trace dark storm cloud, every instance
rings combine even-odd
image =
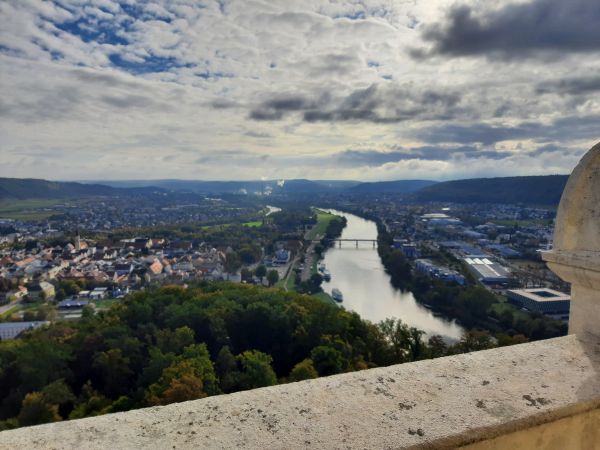
[[[454,159],[478,159],[482,158],[495,160],[499,160],[507,158],[513,155],[511,152],[491,150],[482,150],[473,146],[459,146],[449,147],[423,146],[421,147],[407,149],[399,147],[389,151],[365,150],[356,150],[350,149],[339,153],[333,156],[336,164],[346,167],[377,167],[388,163],[392,163],[409,160],[446,161]]]
[[[313,99],[304,96],[294,95],[287,96],[281,95],[265,100],[254,108],[250,113],[250,118],[257,120],[280,120],[290,113],[300,113],[303,120],[307,122],[364,121],[379,123],[395,123],[411,119],[434,120],[450,119],[460,112],[459,105],[461,97],[458,93],[450,91],[446,92],[438,92],[431,90],[419,90],[412,86],[403,86],[383,87],[374,84],[367,88],[355,90],[347,96],[335,97],[329,94],[321,95],[315,95]]]
[[[525,122],[515,126],[495,126],[486,124],[464,125],[445,125],[426,128],[416,132],[414,136],[425,142],[432,143],[453,143],[466,144],[477,143],[488,145],[507,140],[518,140],[529,139],[539,142],[545,142],[556,141],[561,142],[578,139],[597,139],[600,133],[600,115],[592,115],[588,116],[575,116],[558,119],[550,124],[545,124],[533,122]]]
[[[543,82],[538,84],[536,88],[536,92],[541,94],[552,93],[578,95],[586,94],[597,91],[600,91],[600,76],[588,76],[584,77],[574,77],[563,79]]]
[[[422,32],[423,39],[432,43],[433,47],[430,51],[420,50],[412,51],[415,57],[437,54],[453,56],[484,55],[492,57],[513,58],[528,57],[549,52],[600,52],[600,3],[596,0],[534,0],[507,5],[498,9],[484,12],[467,5],[456,6],[450,9],[442,23],[425,26]]]

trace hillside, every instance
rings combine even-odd
[[[72,182],[58,182],[36,179],[0,178],[0,200],[48,199],[82,198],[96,196],[132,195],[156,191],[156,188],[132,188],[126,189],[116,188],[99,184],[88,184]]]
[[[516,203],[546,205],[558,205],[568,177],[567,175],[550,175],[548,176],[529,176],[471,179],[443,182],[423,188],[411,197],[416,201],[433,201],[463,203]]]
[[[398,181],[374,182],[361,183],[348,189],[347,192],[356,194],[363,193],[410,193],[415,192],[423,188],[436,184],[436,181],[424,180],[396,180]]]

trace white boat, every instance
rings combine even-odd
[[[337,302],[341,303],[343,300],[343,296],[342,292],[338,289],[337,288],[333,288],[332,291],[331,297]]]

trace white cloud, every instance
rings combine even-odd
[[[46,1],[0,1],[0,153],[2,160],[0,176],[35,176],[55,179],[116,178],[187,178],[210,179],[281,177],[386,179],[414,177],[444,179],[466,176],[567,172],[573,167],[581,150],[591,146],[589,126],[563,126],[561,134],[550,132],[548,127],[562,118],[580,118],[583,125],[600,114],[600,91],[593,77],[600,68],[600,60],[573,53],[555,61],[527,59],[493,61],[481,55],[460,58],[440,56],[417,60],[408,51],[423,44],[420,30],[443,20],[453,2],[444,0],[391,1],[237,0],[223,5],[216,1],[169,1],[119,2],[108,0]],[[399,146],[405,149],[468,144],[464,135],[456,138],[456,129],[478,136],[491,130],[502,139],[480,138],[474,144],[482,157],[431,158],[415,150],[415,158],[391,161],[378,157],[381,165],[339,165],[339,157],[352,148],[386,153]],[[508,148],[514,154],[499,161],[489,157]],[[533,152],[549,144],[566,152]],[[251,114],[265,106],[277,115]],[[569,78],[568,86],[558,81]]]

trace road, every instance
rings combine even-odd
[[[2,315],[8,311],[16,306],[20,306],[20,301],[16,301],[18,302],[10,303],[8,304],[0,307],[0,315]]]

